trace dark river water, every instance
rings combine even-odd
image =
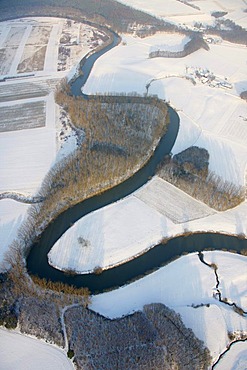
[[[92,293],[98,293],[114,287],[120,286],[149,272],[171,261],[176,257],[180,256],[185,253],[205,250],[207,248],[220,250],[218,249],[234,250],[238,252],[247,247],[247,241],[234,237],[212,233],[195,234],[185,237],[177,237],[170,240],[164,245],[158,245],[147,252],[131,261],[114,268],[105,271],[98,275],[93,274],[69,276],[63,272],[56,269],[49,265],[47,255],[54,244],[69,227],[80,218],[91,212],[116,201],[130,194],[146,183],[150,177],[154,176],[157,166],[166,154],[170,153],[175,142],[179,128],[179,115],[171,108],[169,108],[170,122],[167,133],[161,140],[153,155],[147,164],[129,179],[102,194],[95,196],[72,207],[57,217],[43,232],[40,239],[32,248],[27,258],[27,268],[29,273],[37,275],[53,281],[61,281],[79,287],[88,287]],[[113,43],[102,50],[88,57],[82,66],[83,74],[72,83],[72,93],[77,96],[82,95],[81,88],[85,83],[93,67],[94,62],[102,55],[119,43],[119,38],[115,33]]]

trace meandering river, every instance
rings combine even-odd
[[[102,292],[103,290],[122,285],[147,273],[167,263],[186,252],[188,253],[192,252],[205,250],[206,248],[215,249],[233,249],[238,252],[247,247],[247,241],[238,239],[230,236],[211,233],[194,234],[187,237],[178,237],[171,239],[164,245],[158,245],[142,255],[128,262],[114,268],[104,271],[99,275],[92,274],[69,276],[65,273],[56,269],[49,265],[47,255],[54,244],[69,227],[80,218],[91,212],[116,201],[130,194],[147,182],[150,177],[154,176],[157,166],[166,154],[170,153],[175,142],[179,128],[179,118],[177,113],[171,108],[169,108],[170,123],[167,132],[160,142],[153,155],[146,165],[136,173],[129,179],[100,195],[95,196],[80,203],[70,208],[60,215],[44,230],[39,241],[32,248],[27,258],[27,266],[28,272],[53,281],[61,281],[79,287],[83,286],[89,288],[92,293]],[[72,84],[72,91],[75,96],[82,95],[81,88],[85,83],[93,67],[95,61],[102,55],[118,44],[120,40],[118,36],[113,33],[113,42],[105,48],[89,56],[85,61],[82,67],[83,75],[79,76]]]

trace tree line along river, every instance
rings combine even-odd
[[[213,233],[195,233],[188,236],[181,236],[170,239],[165,245],[160,244],[130,261],[110,269],[104,271],[99,275],[93,274],[69,275],[64,272],[58,270],[49,265],[47,255],[55,243],[70,226],[79,219],[89,213],[116,201],[130,194],[146,183],[155,173],[157,166],[166,154],[170,153],[175,142],[179,128],[179,116],[170,106],[168,110],[170,121],[167,132],[161,139],[153,155],[144,167],[142,168],[130,178],[122,183],[103,193],[81,202],[70,208],[58,216],[43,232],[38,242],[32,246],[31,250],[27,258],[27,268],[29,273],[54,281],[59,281],[79,287],[88,287],[92,293],[98,293],[108,289],[120,286],[168,263],[177,257],[185,253],[189,253],[198,251],[202,251],[208,248],[217,250],[221,249],[232,250],[238,252],[247,247],[247,241],[238,239],[237,237]],[[76,96],[82,95],[81,88],[85,83],[91,71],[96,60],[105,53],[120,43],[120,37],[113,32],[113,40],[111,44],[85,58],[82,68],[82,73],[71,85],[72,94]]]

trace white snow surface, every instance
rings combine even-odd
[[[210,156],[209,169],[226,180],[242,186],[245,182],[245,169],[247,161],[247,150],[246,146],[247,134],[246,118],[247,114],[247,105],[239,96],[240,92],[247,89],[246,68],[246,48],[225,42],[218,45],[210,45],[210,51],[200,50],[184,58],[148,58],[150,50],[156,45],[160,44],[162,34],[158,34],[142,39],[124,35],[125,45],[121,44],[104,55],[97,61],[83,89],[86,94],[100,93],[129,92],[135,91],[141,94],[146,93],[146,85],[151,83],[148,91],[170,102],[171,106],[176,108],[180,117],[180,130],[174,147],[171,151],[175,154],[191,145],[201,146],[208,150]],[[208,86],[198,81],[196,85],[185,79],[188,66],[206,68],[222,79],[226,78],[232,85],[233,89],[226,89]],[[168,34],[164,34],[165,39]]]
[[[0,328],[0,369],[7,370],[45,370],[64,370],[75,369],[71,361],[67,358],[66,353],[57,347],[46,343],[37,339],[21,334],[15,331],[11,331]]]
[[[34,194],[39,188],[44,177],[49,170],[56,157],[56,144],[55,121],[55,107],[53,95],[50,95],[45,98],[46,102],[46,127],[0,133],[0,153],[1,157],[0,168],[0,191],[15,191],[23,193]],[[21,114],[21,112],[17,112],[17,114]],[[17,101],[22,103],[22,100]]]
[[[1,270],[1,262],[3,261],[5,254],[8,250],[8,247],[13,241],[17,236],[18,230],[20,226],[25,219],[26,215],[29,205],[15,201],[10,199],[2,199],[0,202],[0,272]]]
[[[224,17],[234,21],[241,26],[247,28],[247,20],[246,13],[244,13],[244,9],[246,9],[245,3],[240,0],[210,0],[204,1],[198,0],[192,1],[187,1],[188,5],[182,2],[175,0],[168,0],[164,1],[160,0],[155,0],[151,2],[148,0],[121,0],[120,2],[151,14],[157,17],[162,18],[170,22],[183,25],[184,26],[193,26],[196,22],[200,22],[205,25],[214,23],[215,18],[211,16],[211,13],[215,11],[226,11],[228,14]],[[190,6],[190,4],[198,7],[200,9],[196,9]]]
[[[242,185],[245,181],[247,127],[243,119],[246,115],[246,103],[239,99],[240,91],[247,90],[246,67],[246,48],[225,42],[218,45],[210,45],[210,51],[201,50],[182,59],[148,58],[149,50],[158,45],[165,44],[174,49],[178,43],[172,35],[173,42],[162,41],[171,36],[159,34],[144,39],[123,35],[127,45],[120,45],[104,55],[96,63],[84,89],[85,93],[125,91],[146,92],[146,85],[152,81],[149,91],[168,101],[177,109],[180,116],[180,130],[173,152],[175,154],[191,145],[198,145],[208,149],[210,156],[210,169],[226,179]],[[162,302],[180,313],[184,321],[209,348],[215,359],[228,343],[227,331],[247,330],[246,320],[213,298],[215,279],[213,271],[201,263],[196,255],[183,257],[150,275],[118,290],[93,297],[92,309],[108,317],[118,317],[142,309],[143,305],[152,302]],[[209,230],[233,233],[247,233],[247,202],[227,212],[213,214],[198,220],[186,221],[176,224],[152,207],[132,196],[87,216],[73,226],[71,235],[77,242],[80,235],[89,243],[80,253],[85,262],[83,268],[89,270],[103,263],[107,266],[118,263],[144,251],[165,237],[177,235],[188,229],[192,231]],[[47,171],[55,159],[56,151],[54,109],[51,94],[47,101],[47,128],[0,134],[0,190],[16,190],[33,194]],[[210,23],[212,10],[227,10],[232,17],[246,24],[246,15],[238,10],[244,4],[239,0],[192,2],[201,7],[200,11],[174,0],[163,2],[159,0],[151,1],[128,0],[123,2],[178,23],[193,24],[195,20]],[[227,297],[246,307],[246,257],[218,252],[207,252],[205,258],[218,264],[222,292]],[[5,247],[0,253],[0,259],[17,232],[18,228],[25,216],[28,206],[9,200],[0,200],[1,242]],[[194,85],[185,79],[186,65],[207,68],[217,75],[228,80],[233,86],[232,90],[217,89],[198,83]],[[6,59],[3,70],[15,69],[24,41],[18,50],[12,49]],[[78,269],[74,259],[81,260],[75,255],[80,249],[75,243],[72,252],[68,249],[61,265]],[[14,349],[21,348],[11,339],[6,340],[10,332],[1,331],[0,338],[5,345],[12,344],[7,348],[0,346],[6,356]],[[19,367],[22,350],[10,357],[1,357],[1,361],[7,361],[4,369]],[[16,21],[0,23],[0,46],[3,47],[11,27]],[[68,71],[55,73],[53,64],[51,69],[35,73],[35,77],[40,76],[55,77],[64,77]],[[57,45],[53,37],[47,50],[55,55]],[[24,363],[25,369],[33,356],[41,352],[31,347],[32,353]],[[209,303],[210,307],[191,308],[193,304]],[[31,19],[20,20],[20,25],[32,24]],[[241,365],[246,357],[241,355],[236,361]],[[45,368],[53,362],[46,357]],[[50,55],[46,54],[47,69]],[[54,26],[61,21],[53,19]],[[53,36],[59,29],[55,26]],[[32,368],[39,369],[37,363]],[[106,247],[110,253],[106,255]]]
[[[16,119],[21,116],[21,109],[17,110],[24,103],[39,101],[44,101],[45,105],[44,119],[45,127],[20,130],[0,133],[0,192],[17,192],[26,195],[35,195],[48,171],[55,162],[60,160],[73,151],[77,146],[75,134],[69,126],[65,129],[58,123],[59,113],[56,109],[54,98],[54,91],[56,83],[68,73],[70,68],[77,64],[80,60],[90,49],[90,37],[93,28],[88,25],[81,26],[80,45],[67,46],[73,48],[72,57],[68,58],[65,71],[57,72],[59,40],[66,20],[57,18],[35,18],[17,19],[10,21],[0,22],[0,46],[5,54],[2,61],[0,71],[1,77],[12,77],[4,82],[0,82],[2,89],[6,87],[8,91],[6,102],[4,90],[0,97],[0,107],[16,106]],[[18,229],[24,219],[28,205],[9,200],[0,200],[0,263],[11,243],[17,235]],[[43,71],[20,73],[16,79],[18,65],[23,55],[31,59],[35,50],[35,44],[47,45]],[[78,32],[78,24],[71,21],[70,33]],[[46,28],[51,30],[46,37],[41,31]],[[26,92],[33,93],[33,97],[26,98]],[[48,93],[40,98],[40,90]],[[63,137],[59,135],[62,130],[66,131]],[[32,116],[32,108],[30,104],[30,116]],[[30,42],[34,46],[32,51]],[[29,37],[32,32],[31,40]]]
[[[91,271],[96,267],[108,268],[123,262],[141,253],[151,245],[155,245],[162,238],[163,222],[162,216],[155,210],[151,209],[140,200],[132,196],[89,214],[75,223],[55,244],[48,255],[49,263],[60,269],[67,269],[83,273]],[[80,237],[89,242],[87,246],[82,246],[77,239]],[[149,239],[149,244],[145,243]]]
[[[49,252],[49,263],[59,269],[71,270],[83,273],[91,271],[97,266],[106,269],[124,262],[146,251],[164,239],[176,236],[188,231],[195,232],[206,231],[226,233],[237,235],[247,233],[247,201],[239,206],[225,212],[217,212],[192,198],[180,190],[160,179],[155,178],[127,198],[100,209],[82,218],[66,231]],[[78,240],[81,237],[88,242],[86,246],[82,246]],[[172,213],[172,201],[175,205]],[[166,198],[164,199],[164,191],[166,191]],[[165,184],[163,190],[161,184]]]
[[[224,350],[229,342],[228,332],[240,331],[247,332],[247,321],[245,317],[239,315],[227,306],[221,303],[213,297],[215,290],[216,281],[213,269],[201,263],[196,253],[181,257],[176,260],[143,278],[113,291],[94,296],[92,298],[91,309],[111,319],[121,317],[143,309],[143,306],[150,303],[162,303],[173,309],[180,314],[185,325],[191,328],[197,337],[202,340],[209,349],[214,359]],[[204,252],[205,259],[208,263],[217,262],[220,273],[219,279],[226,290],[227,298],[234,301],[236,297],[240,300],[246,296],[247,268],[247,257],[241,256],[233,256],[228,252],[215,252]],[[192,305],[203,305],[197,308],[192,307]],[[235,291],[233,291],[232,278],[234,282]]]
[[[157,37],[156,44],[150,47],[150,52],[158,50],[175,52],[178,51],[182,51],[184,48],[185,44],[186,44],[190,41],[190,37],[185,36],[180,34],[168,33],[166,34],[163,33],[159,34],[160,38]]]
[[[247,368],[247,342],[238,342],[231,346],[230,351],[227,352],[220,361],[215,367],[216,370],[227,370],[225,369],[234,370],[246,370]]]

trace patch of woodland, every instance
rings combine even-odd
[[[65,322],[69,344],[69,348],[73,351],[76,368],[85,370],[94,368],[101,369],[159,369],[166,370],[179,369],[184,370],[188,369],[192,370],[207,369],[211,362],[211,358],[209,352],[204,346],[203,342],[197,339],[191,329],[187,329],[182,322],[180,316],[173,311],[162,304],[151,304],[144,307],[143,312],[138,312],[120,319],[109,320],[87,309],[82,309],[79,307],[73,307],[68,309],[65,314]]]
[[[236,206],[245,200],[245,191],[244,187],[239,186],[224,180],[214,173],[208,170],[209,160],[209,154],[205,148],[191,147],[172,157],[167,157],[160,166],[158,170],[158,174],[160,177],[174,185],[196,199],[201,201],[218,211],[223,211],[232,208]]]
[[[247,101],[247,91],[243,91],[243,93],[242,91],[240,95],[241,99],[242,99],[246,101]]]
[[[88,289],[76,288],[60,282],[56,283],[51,282],[35,277],[30,278],[26,271],[21,249],[18,243],[14,244],[6,256],[4,262],[7,272],[1,275],[0,282],[0,325],[10,328],[16,328],[17,324],[22,333],[30,334],[50,342],[55,343],[60,346],[64,346],[64,341],[61,323],[61,309],[68,305],[78,303],[83,306],[87,306],[89,302],[89,293]]]
[[[68,92],[67,86],[57,92],[56,100],[68,114],[74,127],[83,133],[83,140],[76,150],[62,161],[56,164],[48,173],[43,182],[38,194],[44,201],[40,204],[34,205],[28,212],[39,225],[45,219],[50,220],[69,207],[87,198],[118,184],[132,175],[145,164],[152,154],[160,139],[165,134],[167,127],[167,104],[154,97],[128,96],[123,94],[118,96],[95,96],[87,99],[70,96]]]
[[[186,56],[191,54],[200,49],[209,50],[209,46],[203,38],[201,34],[197,33],[198,34],[193,34],[193,35],[189,41],[184,45],[184,49],[180,51],[173,51],[159,50],[153,51],[149,53],[149,58],[163,57],[168,58],[181,58],[186,57]]]
[[[105,0],[101,1],[95,0],[71,0],[68,7],[68,0],[22,0],[19,4],[14,0],[2,0],[0,6],[0,20],[3,20],[27,16],[43,16],[62,17],[72,19],[76,21],[82,21],[86,18],[99,24],[109,26],[117,32],[125,32],[130,31],[138,33],[139,31],[139,36],[146,36],[154,33],[159,30],[168,30],[170,31],[176,28],[176,26],[155,17],[144,12],[118,2],[113,0]]]
[[[218,35],[219,36],[223,39],[230,42],[234,43],[247,45],[247,30],[234,22],[232,20],[223,18],[217,18],[214,26],[207,25],[205,29],[204,30],[205,33]],[[202,25],[199,23],[195,24],[196,27],[200,27]]]
[[[10,252],[5,262],[8,263],[9,270],[0,276],[0,324],[12,329],[18,325],[21,332],[28,334],[63,347],[65,343],[61,318],[63,309],[69,305],[73,305],[66,309],[64,316],[65,327],[69,346],[68,356],[72,357],[78,369],[113,369],[117,368],[126,369],[177,369],[189,370],[207,369],[211,361],[210,353],[201,340],[197,339],[191,329],[187,329],[182,322],[180,316],[173,311],[161,304],[152,304],[144,307],[143,312],[138,312],[120,319],[113,320],[107,319],[87,308],[89,301],[88,297],[77,295],[72,291],[66,290],[65,284],[59,283],[60,289],[53,290],[54,283],[45,282],[44,279],[34,278],[35,282],[25,273],[24,262],[20,251],[17,247]]]

